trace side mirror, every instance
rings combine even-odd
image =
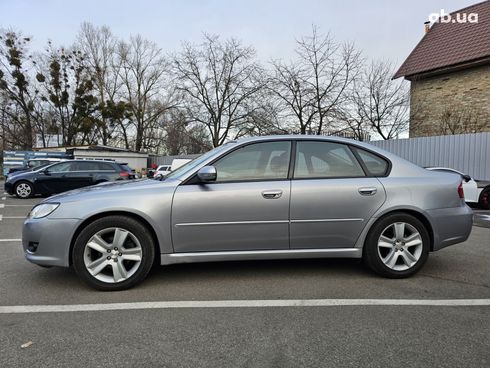
[[[465,182],[469,182],[471,179],[472,178],[468,175],[463,175],[462,177]]]
[[[50,176],[51,174],[49,170],[50,169],[45,169],[44,172],[45,175]]]
[[[200,181],[205,183],[209,182],[213,182],[216,181],[217,177],[217,172],[215,167],[213,166],[203,166],[197,173],[197,175]]]

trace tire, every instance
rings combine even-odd
[[[480,208],[486,210],[490,210],[490,187],[487,187],[483,189],[483,190],[480,194],[479,200],[478,204]]]
[[[26,181],[21,181],[17,183],[16,183],[14,188],[14,192],[17,197],[22,199],[26,199],[31,197],[34,193],[34,188],[32,184],[30,182]]]
[[[96,220],[85,227],[78,236],[75,242],[72,253],[72,264],[79,277],[92,288],[103,291],[116,291],[128,289],[143,281],[151,270],[155,257],[155,244],[147,228],[137,220],[126,216],[108,216]]]
[[[394,213],[382,218],[373,225],[366,239],[363,251],[363,259],[366,265],[374,272],[384,277],[391,278],[404,278],[412,276],[420,270],[427,260],[430,247],[430,239],[428,231],[422,222],[413,216],[405,213]]]

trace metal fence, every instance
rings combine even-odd
[[[485,180],[490,180],[490,132],[469,134],[402,139],[383,141],[373,141],[369,143],[386,150],[423,167],[434,166],[449,167],[468,174],[476,179]]]
[[[159,155],[150,155],[148,158],[148,167],[151,167],[152,164],[161,165],[171,165],[174,159],[194,159],[200,156],[200,154],[190,154],[186,155],[167,156]]]

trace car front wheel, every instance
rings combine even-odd
[[[79,277],[90,286],[96,289],[106,291],[112,291],[128,289],[144,280],[152,267],[155,256],[155,249],[154,242],[147,228],[137,220],[124,216],[108,216],[94,221],[84,228],[80,233],[75,242],[72,254],[72,260],[74,268]]]
[[[23,199],[31,197],[34,193],[34,190],[32,184],[28,182],[24,181],[17,183],[14,190],[17,197]]]
[[[430,238],[428,232],[423,223],[413,216],[406,214],[398,213],[386,216],[374,224],[367,237],[364,249],[363,257],[366,264],[375,272],[385,277],[392,278],[401,278],[408,277],[419,271],[427,260],[430,246]]]

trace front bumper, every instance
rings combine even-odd
[[[471,233],[473,222],[473,212],[469,206],[465,205],[464,206],[453,208],[448,208],[432,210],[428,210],[427,213],[429,215],[434,232],[434,241],[433,250],[436,251],[448,246],[466,241]]]
[[[6,192],[11,195],[14,194],[13,191],[14,190],[13,185],[11,182],[6,181],[4,184],[4,188],[5,192]]]
[[[26,219],[23,226],[22,239],[24,254],[27,260],[33,263],[46,266],[56,266],[69,267],[70,263],[70,249],[71,241],[76,230],[82,220],[78,219],[51,219],[48,217],[39,219]]]

